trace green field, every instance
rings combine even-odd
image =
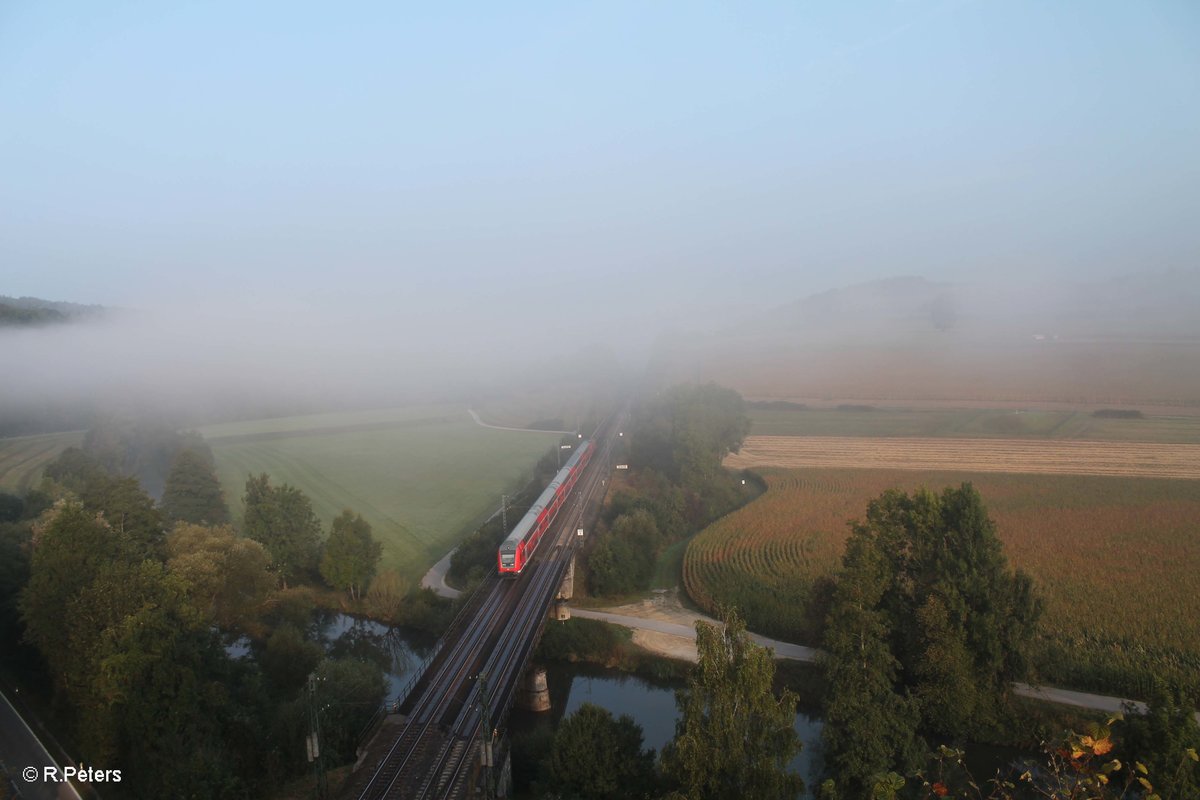
[[[753,425],[751,433],[757,435],[851,436],[880,437],[964,437],[997,438],[1009,437],[1183,443],[1200,443],[1200,416],[1147,415],[1144,419],[1097,418],[1087,411],[1051,410],[980,410],[945,408],[879,408],[869,410],[843,410],[835,408],[775,409],[752,408],[749,412]]]
[[[383,567],[393,567],[415,581],[469,529],[484,519],[499,505],[500,495],[527,479],[538,459],[559,440],[556,434],[494,430],[475,425],[464,407],[439,406],[314,415],[214,425],[199,429],[214,451],[218,474],[235,520],[240,519],[246,476],[266,471],[276,483],[286,482],[303,490],[312,500],[316,512],[326,526],[345,507],[360,513],[371,523],[376,537],[384,543]]]
[[[40,482],[43,468],[68,447],[81,445],[85,434],[81,431],[0,439],[0,491],[21,493]]]

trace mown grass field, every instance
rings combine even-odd
[[[0,490],[20,494],[40,481],[43,468],[68,447],[81,445],[85,434],[80,431],[0,439]]]
[[[558,440],[555,434],[495,430],[475,425],[465,408],[440,406],[314,415],[215,425],[199,429],[214,450],[218,475],[235,519],[240,519],[246,476],[266,471],[275,483],[288,482],[307,493],[325,526],[345,507],[360,513],[371,523],[375,536],[384,543],[383,564],[415,580],[456,542],[456,538],[491,513],[499,504],[499,497],[531,473],[536,462]]]
[[[863,517],[868,501],[888,488],[942,487],[970,480],[982,494],[1011,563],[1032,574],[1046,603],[1042,632],[1069,649],[1104,646],[1107,660],[1122,659],[1149,664],[1159,657],[1183,670],[1200,661],[1200,480],[1067,475],[1043,475],[851,469],[764,469],[767,493],[703,531],[693,540],[684,557],[684,584],[690,596],[710,612],[721,602],[737,604],[760,630],[785,637],[811,624],[805,613],[812,582],[837,570],[848,530],[847,521]]]
[[[1032,438],[1174,443],[1200,443],[1200,415],[1147,414],[1144,419],[1118,419],[1093,416],[1090,411],[935,408],[896,408],[882,407],[869,410],[828,408],[780,409],[755,408],[749,411],[754,435],[781,436],[810,436]]]

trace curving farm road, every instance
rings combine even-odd
[[[1024,697],[1107,713],[1118,713],[1125,704],[1131,704],[1139,712],[1145,712],[1145,703],[1128,699],[1045,686],[1034,686],[1018,682],[1014,687],[1014,693]],[[658,619],[631,616],[598,610],[572,608],[571,614],[578,617],[599,620],[637,630],[643,630],[694,641],[696,637],[694,626],[695,621],[704,621],[713,624],[720,624],[716,619],[698,614],[691,614],[692,625]],[[777,658],[810,662],[818,660],[825,653],[818,649],[766,638],[752,633],[750,638],[761,646],[772,648]],[[677,648],[672,648],[670,654],[676,657],[684,657]],[[693,647],[689,660],[695,660]],[[1196,719],[1200,723],[1200,712],[1196,712]],[[644,646],[649,643],[638,642]]]

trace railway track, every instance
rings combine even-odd
[[[382,800],[386,798],[410,798],[418,800],[464,796],[475,781],[480,727],[489,730],[506,715],[574,550],[574,530],[595,503],[593,499],[605,473],[603,466],[587,471],[571,496],[576,499],[560,511],[553,539],[543,542],[522,576],[514,581],[501,581],[491,576],[457,616],[437,653],[401,705],[408,715],[403,728],[372,768],[360,768],[361,777],[344,796],[361,800]],[[477,678],[482,673],[488,675],[489,719],[482,719],[480,688]],[[603,432],[601,457],[593,460],[598,465],[607,464],[612,444],[608,429]]]

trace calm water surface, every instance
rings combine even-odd
[[[615,716],[628,715],[644,729],[644,746],[659,751],[674,737],[676,723],[680,716],[675,703],[675,690],[683,686],[683,681],[656,680],[588,664],[552,664],[547,668],[552,710],[541,715],[514,709],[509,724],[513,734],[526,733],[540,726],[557,726],[562,718],[589,702],[609,710]],[[395,699],[433,651],[435,640],[426,634],[327,611],[316,611],[308,633],[331,657],[352,657],[379,663],[387,681],[389,701]],[[814,764],[819,768],[821,719],[799,712],[793,725],[803,744],[803,751],[790,763],[790,768],[802,776],[809,787],[816,786]],[[1030,753],[1015,749],[975,745],[969,748],[968,759],[976,776],[990,776],[998,768]],[[226,649],[233,658],[249,654],[251,645],[245,638],[228,643]]]
[[[543,715],[513,710],[510,727],[514,733],[527,732],[541,725],[557,725],[565,715],[572,713],[585,703],[592,703],[608,710],[616,717],[627,713],[644,730],[644,746],[660,751],[674,736],[676,721],[681,717],[675,705],[675,690],[683,686],[681,681],[659,681],[588,664],[554,664],[546,668],[552,708]],[[817,757],[821,726],[820,720],[804,714],[796,714],[795,728],[805,748],[790,764],[791,769],[804,777],[807,784],[811,784],[810,775],[814,761]]]
[[[390,627],[381,623],[323,610],[315,611],[308,632],[310,639],[320,644],[327,655],[334,658],[347,657],[373,662],[379,665],[387,682],[387,700],[394,700],[431,652],[436,639],[420,632],[398,627]],[[239,658],[249,655],[253,646],[247,637],[241,637],[227,644],[225,648],[230,657]]]

